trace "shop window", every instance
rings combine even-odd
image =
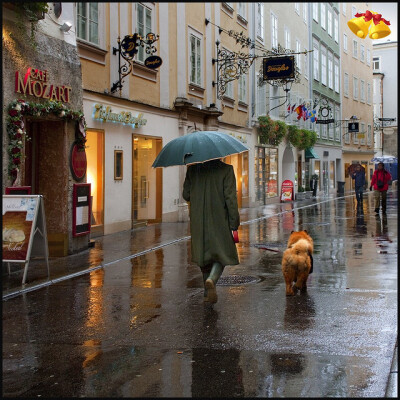
[[[104,131],[100,131],[89,129],[87,131],[86,153],[87,159],[87,183],[91,183],[92,211],[92,227],[101,226],[104,224]]]

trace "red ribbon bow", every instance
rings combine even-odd
[[[367,22],[371,20],[372,19],[375,25],[378,25],[380,21],[381,21],[387,25],[390,25],[390,21],[384,19],[381,14],[374,14],[370,11],[368,10],[364,13],[359,13],[355,14],[355,17],[361,17],[363,16],[365,21]]]

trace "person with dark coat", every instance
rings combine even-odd
[[[212,303],[217,303],[216,284],[226,265],[239,265],[238,255],[232,232],[237,230],[240,224],[236,190],[236,180],[233,167],[217,159],[188,166],[183,188],[183,197],[189,204],[192,261],[198,265],[202,271],[205,290],[204,295],[204,301]]]
[[[354,179],[356,199],[357,201],[357,208],[361,208],[362,207],[364,186],[365,186],[366,181],[365,177],[365,173],[361,168],[361,164],[357,164],[355,172],[351,175],[352,179]]]
[[[375,213],[379,214],[380,202],[382,206],[382,213],[385,214],[386,212],[387,197],[388,183],[392,178],[390,173],[384,169],[384,163],[380,162],[372,177],[371,181],[370,192],[374,187]]]

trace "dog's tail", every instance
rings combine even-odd
[[[312,254],[312,246],[309,241],[308,241],[305,239],[300,239],[291,246],[292,250],[294,250],[296,254],[307,253],[310,255]]]

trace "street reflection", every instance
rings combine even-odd
[[[300,295],[286,298],[286,302],[284,318],[284,326],[285,330],[292,330],[296,331],[301,330],[305,330],[310,328],[314,326],[315,320],[315,313],[316,315],[314,300],[308,293],[305,293]]]

